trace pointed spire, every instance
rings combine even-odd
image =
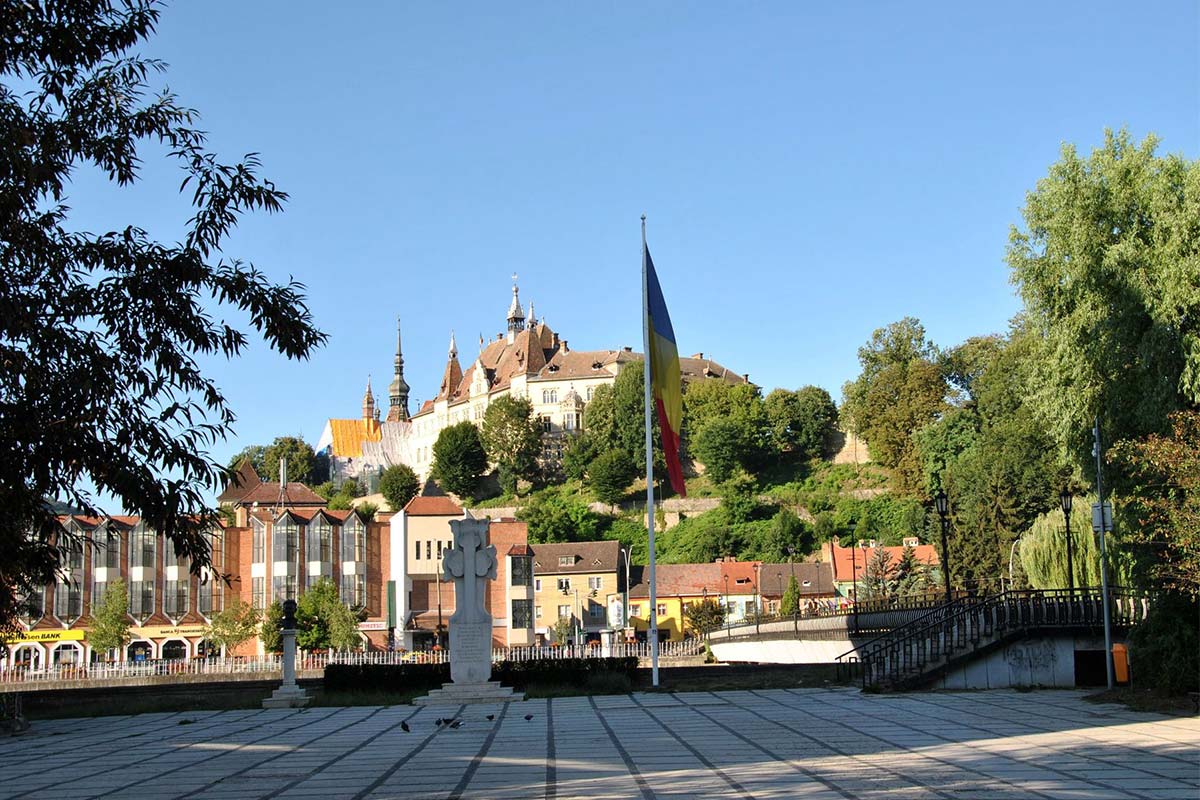
[[[532,328],[536,326],[536,318],[534,312],[534,304],[532,300],[530,300],[529,305],[529,309],[528,313],[527,322],[528,327]]]
[[[513,273],[512,277],[513,281],[512,294],[513,295],[507,318],[507,327],[510,335],[519,332],[525,328],[525,315],[521,307],[517,282],[517,274]]]
[[[452,359],[457,358],[458,353],[456,343],[454,331],[452,329],[451,333],[448,356]]]
[[[374,397],[371,386],[370,375],[368,375],[366,387],[363,402],[363,420],[373,420],[377,419],[377,411]]]
[[[408,403],[409,387],[403,376],[404,361],[402,351],[400,318],[397,318],[397,341],[396,354],[394,360],[394,377],[389,386],[389,410],[387,418],[388,422],[404,421],[409,418]]]

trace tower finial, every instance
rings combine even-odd
[[[455,335],[452,328],[450,337],[449,352],[448,354],[450,358],[455,358],[458,354],[456,344]]]
[[[409,418],[408,405],[408,399],[409,387],[403,376],[404,361],[402,353],[401,326],[401,319],[397,316],[397,340],[396,353],[394,359],[394,377],[389,386],[389,412],[386,419],[390,422],[405,421]]]
[[[507,317],[507,326],[510,342],[515,334],[525,328],[525,315],[521,307],[519,299],[519,289],[516,281],[517,275],[514,271],[513,276],[512,299]]]
[[[377,413],[374,396],[372,390],[370,376],[368,373],[366,388],[363,401],[363,419],[368,420],[372,420],[377,419]]]

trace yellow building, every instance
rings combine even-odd
[[[610,615],[615,623],[620,617],[614,606],[623,596],[625,571],[624,556],[617,541],[544,544],[532,545],[534,580],[534,628],[538,638],[547,643],[553,640],[552,631],[559,619],[565,618],[571,621],[570,642],[599,641],[600,631],[610,627]]]
[[[722,575],[720,563],[707,564],[661,564],[656,566],[657,624],[660,641],[678,641],[693,635],[685,620],[685,611],[689,604],[711,598],[722,599]],[[644,639],[649,626],[650,604],[649,570],[645,567],[634,567],[632,571],[632,584],[629,594],[629,617],[637,639]]]

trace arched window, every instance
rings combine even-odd
[[[547,402],[554,403],[558,403],[558,398],[557,391],[558,390],[554,389],[549,391],[549,401]]]
[[[543,404],[547,404],[551,402],[550,398],[550,394],[549,390],[543,390],[543,396],[542,400]]]

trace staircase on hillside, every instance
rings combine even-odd
[[[1057,629],[1097,629],[1103,625],[1102,595],[1098,587],[1074,590],[1032,590],[1010,591],[993,596],[957,598],[838,657],[839,664],[856,666],[861,673],[863,686],[897,690],[917,687],[927,683],[951,668],[976,658],[1009,641],[1036,630]],[[1113,627],[1128,627],[1145,617],[1149,598],[1121,588],[1110,589],[1111,620]]]

